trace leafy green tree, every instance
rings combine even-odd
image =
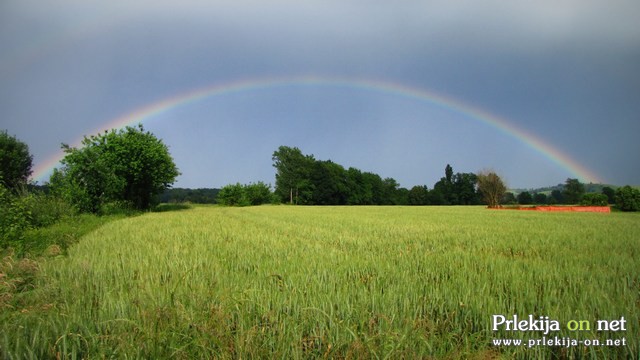
[[[245,195],[248,201],[252,205],[257,205],[273,203],[274,201],[273,194],[270,185],[260,181],[256,183],[251,183],[244,186]]]
[[[348,189],[347,174],[344,168],[340,165],[329,160],[325,161],[316,161],[311,174],[311,179],[313,186],[313,203],[319,205],[343,205],[347,203],[348,195]]]
[[[539,204],[542,205],[547,204],[547,195],[543,193],[536,193],[534,194],[533,195],[533,201],[535,204]]]
[[[551,204],[560,204],[564,203],[564,197],[563,192],[557,189],[553,189],[555,190],[552,190],[551,195],[548,200],[547,202]]]
[[[382,205],[384,196],[384,186],[382,178],[377,174],[369,172],[364,172],[363,176],[365,187],[371,191],[370,204],[375,205]]]
[[[373,197],[371,184],[366,182],[363,173],[357,168],[350,167],[347,171],[347,188],[348,186],[347,201],[347,205],[371,205],[373,202],[372,197]]]
[[[398,187],[395,192],[394,195],[394,204],[397,205],[409,205],[409,189],[402,187]]]
[[[440,181],[434,184],[434,189],[443,196],[445,205],[453,205],[459,203],[456,194],[454,193],[453,176],[453,170],[449,163],[445,168],[445,177],[441,178]]]
[[[416,185],[409,190],[408,197],[408,205],[429,205],[429,192],[427,186],[420,186]]]
[[[639,190],[628,185],[617,189],[615,198],[617,207],[623,211],[636,211],[640,210],[640,190]]]
[[[239,206],[260,205],[274,202],[273,193],[271,192],[270,185],[260,182],[243,185],[239,183],[226,185],[217,193],[217,202],[222,205],[233,206]]]
[[[437,187],[438,183],[436,183],[431,191],[429,191],[429,204],[432,205],[446,205],[447,203],[445,197],[445,196],[442,191],[441,187],[438,186]]]
[[[447,164],[445,168],[445,179],[446,183],[451,184],[453,183],[453,170],[450,164]]]
[[[506,192],[506,187],[502,179],[494,172],[484,171],[477,174],[476,178],[477,178],[478,189],[489,208],[495,208],[499,206],[502,199]]]
[[[179,174],[166,145],[151,133],[145,131],[141,124],[136,127],[129,126],[124,129],[107,131],[101,134],[84,138],[79,149],[62,144],[66,155],[62,162],[63,168],[53,175],[50,182],[55,192],[62,192],[72,199],[74,204],[79,204],[81,209],[97,213],[103,205],[114,202],[129,204],[137,209],[148,209],[152,204],[153,197],[168,188]],[[62,186],[56,190],[56,185]]]
[[[477,176],[472,173],[457,173],[453,174],[453,169],[448,163],[445,169],[445,177],[442,178],[434,184],[434,188],[436,199],[435,203],[447,205],[463,205],[480,204],[480,197],[476,189]]]
[[[609,204],[611,204],[615,203],[615,191],[613,188],[605,186],[605,187],[602,188],[602,193],[607,196],[607,200]]]
[[[399,188],[399,183],[395,179],[388,177],[390,178],[385,178],[382,182],[382,187],[381,200],[380,205],[397,205],[400,199],[397,198],[397,192]]]
[[[454,176],[453,189],[455,196],[457,200],[456,204],[461,205],[474,205],[480,203],[480,199],[479,195],[476,190],[477,176],[473,173],[456,173]]]
[[[218,203],[223,205],[232,206],[247,206],[251,204],[248,198],[246,193],[245,188],[241,183],[237,183],[224,186],[218,194],[217,199]]]
[[[94,204],[87,188],[79,180],[68,175],[67,171],[55,168],[49,180],[48,185],[51,194],[56,197],[63,199],[67,203],[72,205],[77,211],[84,212],[95,212],[99,209],[99,205]]]
[[[308,202],[313,193],[313,189],[310,177],[315,160],[312,156],[306,156],[296,147],[281,146],[272,154],[273,165],[276,169],[276,177],[275,192],[284,202],[288,201],[290,204],[297,203],[303,204]]]
[[[604,206],[608,205],[608,199],[606,195],[601,193],[588,193],[583,196],[581,201],[581,205],[588,206]]]
[[[522,191],[524,192],[519,193],[517,197],[518,203],[522,205],[527,205],[532,204],[533,200],[533,198],[530,192],[526,191]]]
[[[564,199],[566,203],[571,204],[576,204],[580,203],[580,201],[585,192],[584,184],[583,184],[577,179],[568,178],[565,183],[564,192]]]
[[[9,136],[6,130],[0,132],[0,183],[8,189],[15,191],[21,186],[27,184],[28,179],[32,172],[32,165],[33,157],[30,155],[28,147],[25,143],[19,140],[14,136]]]

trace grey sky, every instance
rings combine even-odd
[[[5,0],[0,7],[0,126],[29,144],[37,167],[57,153],[61,142],[72,143],[113,120],[150,104],[200,88],[251,79],[305,76],[374,80],[427,90],[497,115],[552,146],[611,184],[640,184],[640,26],[638,1],[481,1],[405,1],[401,4],[379,1],[235,1],[231,4],[219,1],[112,1],[108,2]],[[427,103],[383,93],[326,86],[316,88],[291,86],[242,92],[208,98],[146,120],[145,127],[165,140],[183,174],[175,187],[219,187],[232,182],[275,181],[270,155],[280,145],[298,146],[306,153],[397,179],[405,187],[421,184],[431,185],[441,177],[447,162],[457,171],[472,172],[491,167],[505,177],[511,187],[533,187],[556,184],[574,175],[538,152],[480,122]]]

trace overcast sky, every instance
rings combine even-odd
[[[244,81],[306,77],[381,82],[429,92],[496,116],[549,145],[605,182],[619,185],[640,183],[640,3],[636,1],[367,1],[139,1],[1,0],[0,5],[0,127],[28,144],[37,168],[59,153],[60,143],[77,144],[78,140],[118,118],[150,105],[199,89]],[[520,140],[460,111],[402,95],[356,87],[295,84],[258,88],[208,97],[146,119],[143,125],[167,144],[182,174],[174,187],[220,187],[228,183],[258,181],[275,183],[271,155],[280,145],[297,146],[305,153],[396,179],[402,186],[433,185],[443,174],[448,162],[456,172],[473,172],[488,168],[496,170],[511,187],[537,187],[557,184],[577,175]]]

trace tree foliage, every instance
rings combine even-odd
[[[529,191],[523,191],[519,193],[517,197],[517,200],[520,205],[527,205],[532,204],[533,200],[533,197]]]
[[[564,199],[565,203],[570,204],[579,204],[585,192],[585,188],[583,184],[577,179],[568,178],[565,183],[564,192]]]
[[[563,192],[557,189],[553,189],[555,190],[552,190],[551,195],[548,200],[548,203],[553,204],[560,204],[564,203],[564,196]]]
[[[10,190],[15,191],[21,186],[26,184],[32,172],[32,167],[33,157],[29,152],[28,146],[23,142],[19,140],[14,136],[10,136],[5,129],[4,131],[0,131],[0,184]]]
[[[27,229],[31,228],[30,220],[31,216],[28,205],[24,196],[19,196],[11,192],[0,182],[0,249],[10,247],[18,250],[21,247],[24,234]]]
[[[588,193],[582,196],[581,205],[588,206],[607,206],[608,204],[608,199],[606,195],[601,193]]]
[[[628,185],[617,189],[615,197],[617,207],[623,211],[640,211],[640,190],[639,190]]]
[[[276,195],[280,197],[283,202],[287,201],[291,204],[296,203],[307,203],[313,192],[313,187],[311,186],[310,177],[315,159],[311,156],[306,156],[296,147],[281,146],[272,154],[273,165],[276,169]]]
[[[429,198],[429,191],[427,186],[422,186],[416,185],[409,190],[408,197],[408,205],[427,205],[430,203]]]
[[[276,169],[276,181],[275,194],[283,202],[310,205],[382,205],[407,204],[408,190],[401,188],[395,179],[391,178],[382,179],[379,175],[352,168],[346,169],[341,165],[328,160],[317,160],[311,155],[304,155],[299,148],[282,146],[273,155],[273,165]]]
[[[501,200],[504,196],[506,192],[506,187],[504,183],[500,177],[494,172],[485,171],[477,174],[478,189],[482,195],[482,197],[486,203],[490,208],[495,208],[499,206]]]
[[[547,198],[548,198],[546,194],[537,192],[539,193],[533,193],[533,202],[536,204],[542,205],[547,204]]]
[[[616,193],[614,189],[608,186],[606,186],[602,188],[601,192],[606,196],[607,196],[607,200],[609,204],[614,204],[615,202],[615,193]]]
[[[224,186],[219,192],[217,196],[217,202],[222,205],[233,206],[243,206],[267,204],[274,202],[274,196],[269,185],[262,182],[252,183],[247,185],[243,185],[239,183]]]
[[[452,166],[447,164],[444,177],[434,186],[434,190],[429,191],[426,186],[415,187],[411,190],[402,187],[395,179],[388,177],[383,179],[380,175],[351,167],[347,169],[341,165],[328,160],[317,160],[311,155],[304,155],[300,149],[281,146],[273,154],[273,165],[276,169],[276,179],[275,194],[283,202],[311,205],[418,205],[436,204],[468,205],[481,203],[480,195],[476,188],[477,178],[474,173],[454,173]]]
[[[66,155],[62,162],[62,169],[55,171],[50,181],[52,191],[66,197],[83,211],[98,212],[102,206],[111,203],[128,204],[137,209],[148,209],[152,204],[153,197],[168,188],[179,174],[166,145],[152,134],[145,131],[141,124],[136,127],[127,127],[119,131],[113,130],[83,138],[81,149],[62,144]]]
[[[433,205],[474,205],[482,203],[480,196],[476,188],[477,184],[477,176],[472,173],[453,173],[453,168],[448,163],[445,168],[445,177],[443,177],[437,182],[434,185],[433,193],[431,197]]]

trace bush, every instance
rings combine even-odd
[[[65,218],[76,215],[76,209],[69,203],[60,197],[39,193],[26,195],[24,199],[30,213],[30,222],[33,227],[40,227],[49,226]]]
[[[109,215],[123,215],[127,216],[134,215],[137,211],[132,203],[127,201],[120,200],[118,201],[112,201],[101,204],[97,214],[102,216]]]
[[[615,197],[616,201],[616,205],[623,211],[636,211],[640,210],[640,190],[631,187],[628,185],[617,189]]]
[[[23,197],[11,194],[10,191],[0,184],[0,248],[13,248],[19,251],[22,247],[22,241],[24,237],[24,233],[31,227],[31,216],[28,205]]]
[[[588,206],[607,206],[608,204],[608,198],[605,194],[599,193],[588,193],[582,196],[581,205]]]
[[[217,198],[217,202],[220,204],[230,206],[247,206],[251,204],[249,200],[246,195],[245,187],[239,183],[224,186],[218,194]]]
[[[217,196],[217,202],[220,204],[230,206],[243,206],[267,204],[275,202],[275,197],[271,190],[269,185],[261,182],[244,185],[239,183],[227,185],[221,189]]]
[[[245,195],[247,198],[251,205],[258,205],[272,203],[274,202],[274,196],[270,189],[270,185],[266,184],[262,182],[254,183],[244,186]]]

